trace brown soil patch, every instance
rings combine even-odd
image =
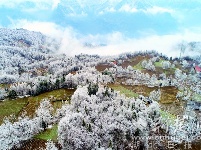
[[[139,62],[145,59],[148,59],[152,57],[150,56],[136,56],[130,59],[126,60],[124,60],[124,62],[120,65],[117,66],[122,66],[122,68],[127,68],[129,65],[133,67],[134,66],[138,64]],[[108,68],[112,67],[108,64],[110,63],[102,63],[98,64],[95,68],[99,71],[102,72],[103,71],[107,68]]]
[[[133,67],[134,66],[136,65],[141,61],[145,59],[148,59],[152,57],[149,56],[135,56],[135,57],[128,60],[125,60],[122,64],[121,66],[124,68],[127,68],[129,65]]]
[[[160,88],[161,90],[162,95],[161,93],[161,98],[160,102],[161,104],[165,104],[172,103],[176,101],[176,97],[178,90],[176,87],[170,86],[166,86],[168,87],[164,87]]]
[[[147,96],[149,96],[149,93],[154,90],[158,89],[158,87],[148,87],[144,85],[138,85],[134,86],[122,85],[123,86],[127,88],[140,95]]]
[[[101,63],[103,64],[98,64],[95,68],[99,71],[101,72],[105,70],[106,68],[110,68],[111,66],[110,67],[108,63]]]
[[[11,150],[38,150],[45,149],[46,147],[45,143],[48,141],[44,140],[36,139],[31,139],[26,141],[25,141],[21,143],[19,147],[15,147]],[[60,145],[57,143],[55,143],[55,146],[60,150],[61,150],[61,145]]]

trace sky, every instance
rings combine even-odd
[[[178,56],[180,52],[179,52],[177,44],[183,41],[200,41],[201,37],[201,0],[100,0],[96,1],[88,0],[0,0],[0,27],[13,28],[22,28],[34,31],[38,31],[48,36],[58,39],[62,43],[58,51],[66,54],[73,55],[80,53],[86,53],[104,55],[113,55],[126,52],[131,52],[141,50],[156,50],[170,56]],[[86,47],[86,43],[93,45],[90,47]]]

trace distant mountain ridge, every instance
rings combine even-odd
[[[42,65],[44,60],[45,60],[49,57],[52,57],[52,53],[53,54],[57,51],[59,47],[59,42],[58,44],[55,40],[48,37],[39,32],[30,31],[23,29],[14,29],[0,28],[0,54],[1,52],[0,59],[0,74],[15,74],[19,72],[19,68],[22,68],[26,70],[26,69],[30,67],[31,68],[38,65]]]

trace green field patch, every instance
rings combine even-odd
[[[0,88],[4,88],[4,85],[2,84],[0,84]]]
[[[160,62],[155,62],[154,65],[156,67],[162,67],[162,64],[163,60],[158,61]]]
[[[141,64],[143,60],[141,61],[136,65],[132,67],[135,69],[138,70],[143,70],[144,69]]]
[[[201,95],[199,94],[194,94],[192,98],[193,98],[194,102],[195,101],[201,102]]]
[[[176,118],[176,116],[168,112],[161,110],[160,109],[160,113],[162,121],[162,122],[168,125],[170,125],[174,124],[174,122]]]
[[[176,65],[174,68],[163,69],[162,66],[162,62],[165,60],[160,60],[159,62],[155,62],[154,65],[156,68],[156,72],[160,73],[164,73],[167,75],[165,76],[174,75],[175,74],[175,70],[177,69]]]
[[[7,88],[11,85],[8,84],[0,84],[0,88]]]
[[[109,84],[109,87],[117,91],[120,91],[121,94],[125,94],[126,97],[135,97],[135,98],[139,96],[139,95],[131,90],[128,89],[120,85],[115,85],[111,84],[110,86]]]
[[[28,103],[28,98],[17,98],[19,99],[11,100],[7,100],[0,102],[0,124],[2,123],[4,118],[6,117],[10,117],[8,116],[12,115],[15,117],[18,117],[18,115],[22,110]],[[10,121],[16,121],[14,120],[16,119],[12,120]]]
[[[37,139],[48,140],[57,141],[58,133],[58,125],[54,125],[51,129],[47,129],[44,131],[40,133],[35,136],[33,137]]]

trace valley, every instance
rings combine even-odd
[[[149,148],[151,142],[154,144],[156,149],[167,149],[169,142],[175,143],[175,148],[184,148],[186,142],[191,143],[194,150],[200,149],[200,116],[201,106],[200,102],[201,92],[200,71],[195,69],[200,67],[201,60],[197,58],[170,58],[155,51],[141,51],[113,56],[104,57],[96,55],[79,54],[72,57],[62,54],[58,54],[53,47],[57,47],[55,42],[47,45],[46,38],[39,33],[33,33],[29,31],[25,31],[5,30],[9,32],[21,35],[21,32],[30,36],[33,34],[37,37],[41,37],[40,41],[28,41],[23,36],[16,44],[16,39],[13,39],[8,36],[1,41],[2,51],[4,56],[0,61],[2,67],[0,77],[0,134],[0,144],[3,149],[36,149],[50,147],[60,149],[70,148],[71,149],[99,149],[132,149]],[[159,140],[145,139],[151,137],[162,136],[174,137],[174,139]],[[139,147],[135,148],[135,142],[140,142]],[[15,56],[11,60],[9,55]]]

